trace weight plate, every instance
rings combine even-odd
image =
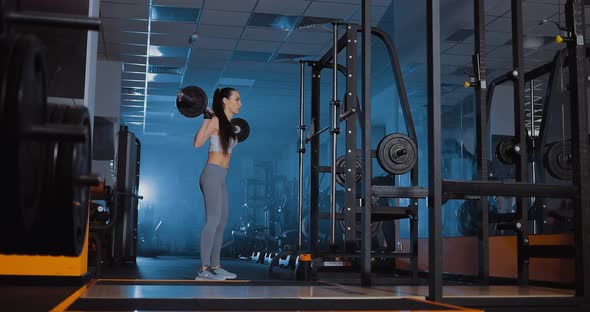
[[[207,108],[208,100],[207,96],[204,90],[199,87],[195,86],[187,86],[179,91],[177,94],[176,103],[177,108],[180,113],[186,117],[193,118],[200,116],[205,110]]]
[[[375,236],[381,227],[383,222],[381,221],[375,221],[371,223],[371,236]],[[361,220],[357,218],[356,221],[356,232],[357,238],[361,233]],[[345,232],[346,234],[345,225],[345,220],[339,219],[338,221],[340,228],[344,234]],[[342,206],[338,209],[340,213],[345,213],[343,205],[340,205]]]
[[[86,128],[88,136],[84,142],[75,143],[69,142],[60,142],[57,155],[55,175],[55,184],[57,188],[54,193],[54,210],[51,215],[54,222],[53,237],[59,244],[51,250],[51,253],[75,256],[79,255],[82,250],[86,234],[89,200],[89,187],[78,182],[78,177],[90,174],[91,161],[90,154],[91,146],[89,112],[84,106],[68,106],[63,116],[63,124],[79,125]]]
[[[407,135],[399,133],[393,133],[384,137],[379,143],[377,149],[377,158],[378,162],[383,169],[389,173],[399,175],[404,174],[412,170],[416,164],[418,152],[416,143]]]
[[[357,156],[355,163],[356,170],[356,174],[355,178],[356,184],[360,184],[362,177],[362,165],[361,158]],[[341,186],[345,186],[346,176],[347,175],[343,172],[344,173],[337,173],[336,178],[337,183],[341,185]],[[342,170],[345,170],[345,156],[340,156],[336,161],[336,167],[338,168],[342,168]]]
[[[545,154],[544,160],[544,164],[546,169],[554,178],[562,180],[572,180],[571,146],[570,142],[558,141],[560,142],[551,143],[548,147]]]
[[[44,150],[44,143],[34,139],[26,138],[26,134],[32,126],[44,124],[46,111],[46,78],[45,59],[43,53],[44,48],[39,39],[31,35],[19,35],[12,38],[4,38],[3,45],[9,46],[12,39],[12,53],[4,51],[7,55],[2,59],[2,98],[3,106],[0,118],[0,130],[3,143],[6,148],[0,159],[5,164],[9,164],[4,173],[5,180],[11,181],[2,188],[2,196],[5,205],[12,208],[6,210],[1,224],[3,232],[22,233],[29,233],[35,230],[34,225],[39,216],[46,161]],[[29,248],[24,244],[14,252],[29,252]]]
[[[510,165],[514,164],[518,161],[519,155],[515,150],[515,146],[517,145],[516,137],[508,137],[499,141],[496,147],[496,156],[498,160],[505,164]]]
[[[233,127],[234,127],[234,131],[238,140],[238,142],[242,142],[246,140],[248,137],[250,132],[250,128],[249,125],[244,119],[240,118],[232,118],[231,122]]]

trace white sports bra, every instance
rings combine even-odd
[[[220,136],[216,135],[211,134],[209,140],[209,152],[221,152],[223,151],[222,147],[220,143]],[[232,154],[232,150],[237,144],[237,140],[230,138],[230,144],[228,147],[228,154]]]

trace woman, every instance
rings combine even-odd
[[[233,147],[238,143],[231,122],[232,117],[239,112],[241,105],[240,95],[234,88],[217,88],[213,97],[213,112],[208,107],[204,114],[204,122],[195,136],[193,145],[199,149],[209,138],[209,148],[208,159],[200,177],[200,187],[204,197],[206,214],[206,223],[201,233],[200,249],[201,261],[201,267],[196,279],[224,280],[237,278],[236,274],[227,271],[220,266],[220,256],[224,230],[227,221],[228,199],[226,184],[226,176]]]

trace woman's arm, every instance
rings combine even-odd
[[[204,145],[204,144],[211,134],[215,131],[217,127],[215,126],[218,124],[218,120],[215,116],[211,119],[204,119],[204,121],[201,127],[196,134],[194,138],[193,146],[197,148],[199,148]]]

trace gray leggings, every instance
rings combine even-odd
[[[200,187],[205,201],[206,223],[201,233],[200,244],[201,266],[220,266],[220,255],[223,238],[224,229],[227,222],[228,214],[228,197],[225,178],[226,180],[227,169],[207,162],[202,172],[200,178]]]

